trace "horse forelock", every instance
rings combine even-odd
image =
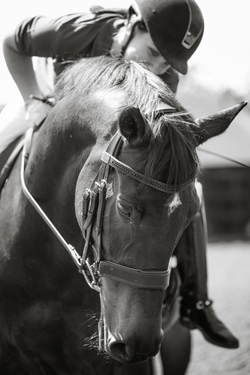
[[[151,133],[148,144],[141,148],[138,157],[138,169],[144,170],[145,174],[154,178],[159,178],[167,183],[177,185],[185,182],[198,173],[199,165],[193,134],[191,128],[195,126],[195,122],[192,116],[184,109],[164,82],[140,64],[133,61],[127,61],[102,56],[94,58],[81,59],[68,68],[58,81],[55,91],[56,99],[59,100],[68,95],[74,95],[77,104],[82,105],[84,95],[103,99],[104,106],[100,111],[106,106],[107,110],[115,107],[117,113],[127,107],[133,106],[139,108]],[[173,113],[156,116],[157,110],[165,104],[175,109]],[[131,154],[137,151],[130,149]],[[100,121],[99,126],[103,126]]]
[[[153,124],[154,129],[148,149],[141,153],[142,163],[144,159],[145,169],[145,174],[168,184],[177,186],[186,182],[192,178],[194,179],[197,175],[199,171],[199,163],[192,132],[190,125],[193,125],[193,121],[184,113],[178,113],[180,114],[166,115],[163,116]]]

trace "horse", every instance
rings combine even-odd
[[[2,375],[42,375],[153,374],[152,358],[157,358],[160,352],[164,354],[161,372],[170,374],[185,373],[168,369],[173,357],[185,350],[188,363],[190,343],[187,329],[178,324],[178,313],[180,280],[177,269],[171,266],[173,252],[183,232],[199,209],[200,201],[196,186],[197,177],[200,169],[197,147],[210,138],[222,134],[245,104],[241,103],[231,108],[198,121],[180,104],[165,83],[139,63],[106,57],[80,59],[64,71],[55,86],[55,104],[42,125],[28,130],[23,141],[23,151],[17,154],[10,173],[3,186],[0,199],[0,324],[1,329],[0,348],[0,371]]]

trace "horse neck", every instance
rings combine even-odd
[[[74,186],[79,171],[87,157],[88,153],[88,147],[91,142],[86,141],[84,142],[77,136],[76,132],[71,132],[70,129],[62,129],[46,122],[39,132],[34,138],[30,159],[27,166],[27,173],[32,181],[32,189],[34,193],[44,200],[48,199],[50,197],[56,197],[60,189],[62,194],[64,190],[73,190],[70,186]]]

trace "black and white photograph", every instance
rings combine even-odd
[[[11,0],[3,3],[0,15],[0,332],[0,375],[250,375],[250,367],[250,126],[250,29],[248,0],[229,1],[225,0],[73,0],[69,3],[56,1]]]

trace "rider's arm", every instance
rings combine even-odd
[[[68,15],[53,19],[43,16],[30,17],[22,21],[17,27],[14,32],[10,34],[5,38],[3,48],[7,66],[25,101],[28,99],[30,94],[39,95],[39,89],[35,79],[32,63],[32,56],[58,58],[70,58],[74,59],[78,56],[90,56],[93,46],[99,47],[100,42],[96,45],[95,41],[98,35],[103,31],[106,23],[106,19],[115,18],[115,14],[109,17],[99,16],[92,13],[79,13]]]
[[[31,57],[23,54],[18,50],[16,45],[15,38],[15,33],[10,33],[5,39],[3,45],[3,51],[6,63],[10,73],[12,76],[25,102],[28,100],[31,94],[39,96],[40,95],[40,91],[36,80]]]
[[[112,44],[112,37],[114,32],[113,21],[124,18],[119,14],[113,13],[109,14],[75,13],[53,19],[45,16],[39,16],[28,18],[21,22],[13,33],[6,37],[4,43],[4,52],[7,65],[24,99],[27,100],[30,94],[39,95],[38,87],[36,83],[31,60],[32,56],[45,57],[49,57],[59,60],[73,60],[80,57],[98,56],[107,53]]]
[[[54,20],[47,17],[39,16],[27,18],[20,23],[13,32],[6,36],[3,46],[3,50],[7,66],[25,101],[29,98],[30,95],[41,96],[40,93],[33,69],[32,58],[33,56],[44,57],[54,57],[60,45],[58,42],[58,27],[60,30],[60,25]]]

